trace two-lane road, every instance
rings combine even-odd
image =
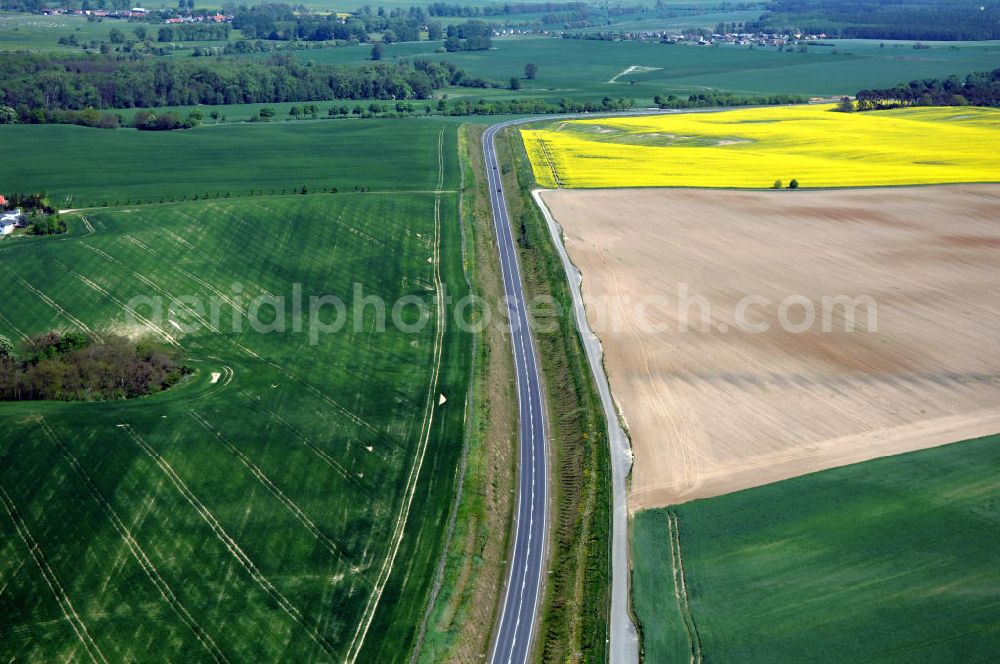
[[[498,130],[517,121],[492,126],[483,134],[484,154],[503,283],[508,309],[519,404],[519,485],[514,541],[508,567],[509,573],[490,660],[492,664],[522,664],[528,660],[540,599],[546,546],[548,497],[547,451],[544,403],[540,383],[540,370],[524,301],[519,262],[504,197],[500,171],[494,145],[494,137]]]

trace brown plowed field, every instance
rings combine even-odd
[[[611,387],[631,434],[635,459],[630,497],[632,511],[721,494],[835,466],[1000,432],[1000,185],[822,191],[600,190],[547,192],[542,196],[564,231],[570,256],[583,273],[583,290],[591,326],[602,340]],[[847,309],[840,295],[856,303],[854,330],[845,331]],[[689,329],[680,328],[686,310]]]

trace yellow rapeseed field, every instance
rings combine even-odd
[[[521,130],[537,181],[541,186],[586,188],[655,186],[769,188],[779,179],[786,187],[793,178],[803,187],[832,187],[982,182],[1000,182],[1000,110],[968,107],[916,108],[860,113],[838,113],[829,105],[743,109],[708,113],[686,113],[624,118],[608,118],[555,122],[539,130]]]

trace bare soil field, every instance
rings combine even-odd
[[[602,340],[611,388],[631,434],[635,458],[630,495],[631,511],[722,494],[836,466],[1000,432],[1000,185],[955,186],[817,191],[617,190],[549,191],[541,196],[564,231],[568,252],[583,274],[583,292],[591,327]]]

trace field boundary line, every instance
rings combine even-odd
[[[86,650],[92,662],[109,663],[90,633],[86,625],[77,613],[68,595],[45,558],[44,553],[21,516],[17,508],[4,486],[0,483],[0,501],[14,524],[15,528],[41,572],[64,616],[69,623]]]
[[[671,561],[671,568],[674,585],[674,591],[677,607],[681,617],[688,640],[690,655],[690,664],[701,664],[703,658],[700,637],[689,603],[689,598],[681,550],[678,518],[671,508],[667,513],[667,528],[669,541]]]
[[[131,311],[131,315],[143,323],[147,325],[168,344],[178,349],[182,347],[173,337],[157,325],[137,312],[131,309],[123,302],[115,296],[95,282],[88,278],[76,272],[67,266],[57,261],[56,264],[65,271],[75,277],[90,289],[104,296],[120,307],[126,312]]]
[[[563,188],[563,184],[560,178],[547,144],[546,140],[539,137],[538,140],[539,146],[551,173],[554,181],[558,188]]]
[[[607,81],[608,84],[615,84],[618,78],[636,72],[644,73],[644,72],[661,70],[661,67],[651,67],[639,65],[631,65],[620,72]]]
[[[16,326],[7,318],[0,311],[0,322],[2,322],[11,328],[25,342],[31,343],[31,340],[29,336]]]
[[[170,305],[175,305],[191,316],[212,332],[216,334],[222,334],[210,321],[151,280],[128,267],[118,259],[104,251],[81,240],[80,244],[89,250],[101,256],[110,262],[119,266],[128,271],[131,275],[150,287],[155,291],[168,297],[171,301]]]
[[[355,424],[371,432],[381,441],[398,448],[398,445],[368,422],[311,384],[302,379],[288,369],[270,360],[264,358],[254,351],[227,335],[226,339],[236,347],[251,357],[274,369],[288,378],[300,384]],[[246,320],[250,322],[250,317],[241,305],[211,284],[183,269],[171,263],[171,268],[183,276],[207,289],[228,304]],[[168,292],[161,290],[163,294],[168,296],[209,329],[218,334],[221,333],[207,322],[203,316],[198,315]],[[125,238],[155,256],[160,257],[160,254],[132,236],[124,235]]]
[[[304,527],[333,554],[349,564],[351,562],[341,548],[314,523],[294,501],[285,494],[281,490],[247,455],[229,441],[202,416],[191,408],[189,413],[194,420],[207,431],[249,470],[260,483],[281,502]]]
[[[48,306],[82,330],[100,343],[103,342],[102,338],[83,322],[71,314],[38,289],[14,272],[0,261],[0,264],[8,273],[12,275],[26,288],[36,295]]]
[[[345,661],[353,664],[359,655],[384,589],[391,575],[397,553],[401,544],[431,432],[436,401],[435,396],[440,368],[446,318],[444,314],[444,296],[440,270],[441,223],[441,197],[435,194],[434,215],[435,243],[432,261],[436,293],[435,299],[437,314],[432,374],[428,387],[424,420],[418,442],[417,459],[411,467],[404,493],[405,497],[395,524],[389,554],[385,559],[361,620],[355,632]],[[438,189],[442,188],[444,176],[444,163],[443,150],[444,128],[440,128],[438,139]]]
[[[264,406],[262,398],[258,395],[252,395],[242,389],[239,393],[249,400],[256,402],[258,407],[274,419],[289,429],[302,439],[303,444],[307,447],[326,464],[345,479],[351,482],[368,497],[371,495],[369,489],[359,482],[356,476],[352,475],[342,464],[332,457],[300,429],[276,412]]]
[[[216,662],[229,662],[227,658],[204,628],[195,620],[157,569],[129,529],[118,515],[114,508],[76,457],[62,441],[43,417],[39,416],[37,421],[46,436],[60,452],[66,461],[81,479],[96,502],[102,507],[113,526],[162,598],[191,630]]]
[[[279,608],[304,630],[319,647],[330,656],[335,656],[335,648],[328,640],[307,624],[300,610],[288,601],[284,596],[261,571],[201,501],[193,493],[168,462],[140,435],[128,423],[118,425],[129,437],[160,469],[170,480],[175,487],[202,518],[230,553],[265,593],[272,598]]]

